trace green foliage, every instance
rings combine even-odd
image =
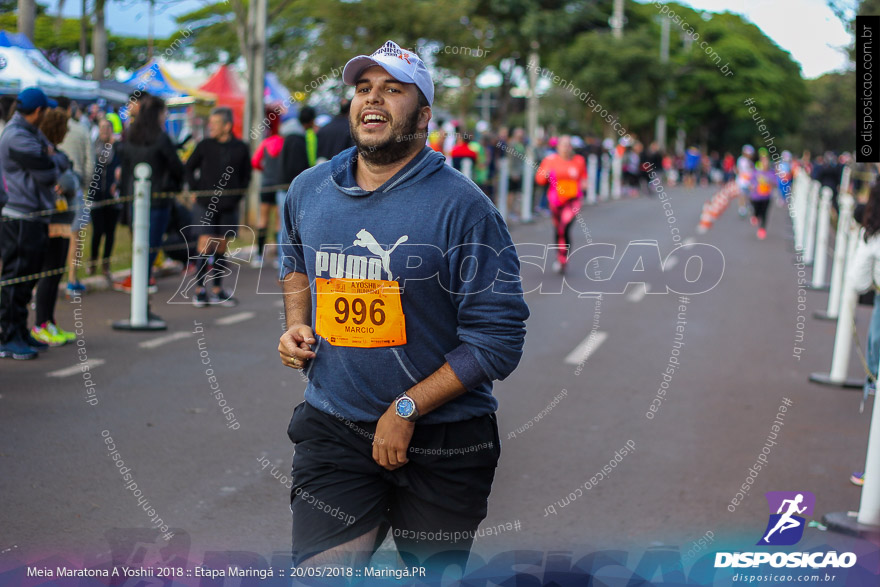
[[[667,115],[670,137],[678,126],[687,131],[689,142],[720,149],[753,140],[758,132],[743,100],[754,97],[768,126],[778,134],[797,129],[801,109],[807,100],[798,65],[755,26],[730,13],[714,14],[708,21],[691,8],[669,3],[669,8],[681,18],[670,22],[670,59],[668,65],[660,62],[661,19],[665,17],[653,5],[628,2],[626,6],[627,21],[623,39],[614,39],[607,27],[578,34],[551,58],[551,66],[560,77],[574,80],[582,91],[590,91],[599,104],[618,117],[628,131],[644,140],[652,137],[661,97],[668,98]],[[608,135],[612,133],[606,122],[581,107],[570,115],[584,121],[584,129]]]
[[[803,147],[816,154],[830,149],[838,152],[854,150],[856,133],[854,115],[856,98],[855,81],[855,72],[830,73],[806,82],[811,99],[805,109],[802,131]]]

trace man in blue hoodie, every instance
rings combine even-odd
[[[390,41],[370,56],[356,56],[345,65],[342,81],[356,88],[348,117],[355,146],[295,178],[283,207],[281,280],[285,298],[287,332],[280,338],[279,351],[283,365],[302,370],[309,379],[304,401],[294,411],[287,434],[296,445],[292,475],[293,551],[296,564],[363,566],[390,530],[406,563],[465,564],[477,528],[487,514],[487,503],[500,450],[491,381],[509,376],[521,358],[528,309],[523,299],[518,258],[504,220],[481,190],[425,144],[434,91],[430,75],[419,57]]]

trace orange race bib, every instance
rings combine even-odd
[[[402,311],[399,283],[395,281],[347,279],[325,279],[317,278],[316,283],[317,298],[316,305],[316,332],[334,346],[370,348],[406,345],[405,317]]]
[[[576,197],[578,193],[578,186],[576,180],[568,179],[559,179],[557,182],[556,188],[560,201],[567,201]]]

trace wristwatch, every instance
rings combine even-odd
[[[420,415],[412,398],[406,395],[405,391],[395,401],[395,411],[398,416],[410,422],[414,422],[418,419]]]

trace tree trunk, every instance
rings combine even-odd
[[[80,34],[80,39],[79,48],[81,60],[81,73],[82,77],[86,78],[86,66],[88,38],[88,19],[87,0],[82,0],[81,5]]]
[[[104,80],[108,61],[107,42],[107,33],[105,23],[105,6],[106,0],[95,0],[95,21],[92,40],[92,52],[94,59],[94,69],[92,79],[97,80]]]
[[[65,0],[59,0],[57,9],[57,13],[56,18],[54,24],[54,31],[57,37],[61,35],[62,29],[63,19],[64,21],[63,13],[63,9],[65,4]]]
[[[35,22],[35,0],[18,0],[18,9],[17,28],[19,33],[23,33],[31,42],[34,42]]]

